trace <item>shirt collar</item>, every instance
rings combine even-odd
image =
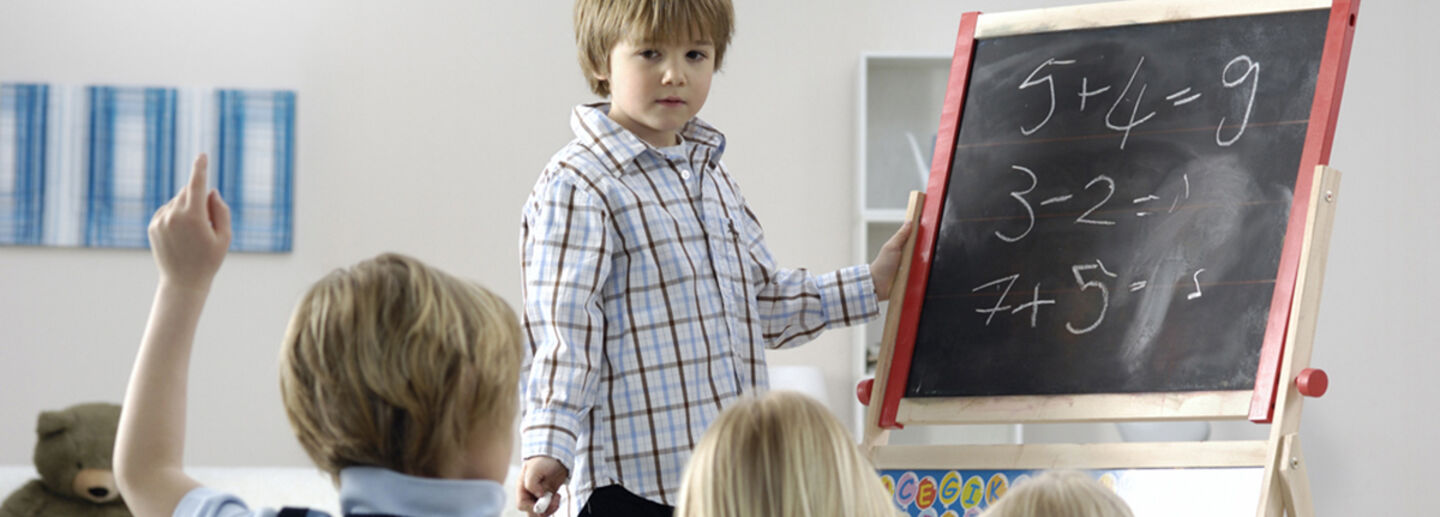
[[[577,139],[584,144],[599,146],[601,151],[617,162],[618,173],[626,169],[623,165],[648,152],[660,153],[657,148],[641,139],[608,117],[609,102],[577,105],[572,114],[570,125]],[[712,164],[718,163],[725,149],[726,141],[724,134],[696,116],[686,123],[678,133],[687,145],[701,146],[710,150],[710,160]]]
[[[402,515],[415,517],[438,516],[492,517],[501,515],[505,499],[503,486],[495,481],[442,479],[416,477],[377,467],[348,467],[340,471],[340,496],[341,512],[345,515],[371,513]]]

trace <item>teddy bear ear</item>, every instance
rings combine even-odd
[[[40,414],[37,426],[37,434],[42,438],[48,438],[63,432],[69,428],[73,423],[73,419],[71,415],[65,412],[49,411],[45,411]]]

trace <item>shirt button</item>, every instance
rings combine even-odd
[[[687,169],[681,169],[681,171],[680,171],[682,179],[688,180],[691,176],[691,172]]]

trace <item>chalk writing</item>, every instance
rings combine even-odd
[[[1215,143],[1222,147],[1232,146],[1243,135],[1250,119],[1259,85],[1260,63],[1246,55],[1239,55],[1230,60],[1220,73],[1220,85],[1225,89],[1234,89],[1249,81],[1250,87],[1243,114],[1238,125],[1232,123],[1228,126],[1229,117],[1221,117],[1216,129]],[[1136,92],[1136,82],[1145,67],[1146,58],[1141,55],[1123,87],[1110,105],[1104,119],[1106,128],[1123,134],[1119,147],[1125,149],[1132,131],[1158,114],[1152,110],[1140,116],[1141,108],[1149,85],[1148,81],[1141,81]],[[1024,90],[1045,85],[1046,115],[1032,127],[1020,126],[1021,135],[1032,136],[1050,122],[1057,108],[1056,77],[1052,70],[1064,65],[1074,65],[1078,60],[1049,58],[1034,68],[1017,89]],[[1176,108],[1190,104],[1200,99],[1205,94],[1191,86],[1184,86],[1163,98]],[[1089,98],[1099,96],[1111,90],[1112,84],[1092,89],[1089,76],[1081,77],[1079,92],[1075,92],[1079,99],[1079,112],[1085,112]],[[1129,110],[1128,120],[1122,110],[1119,117],[1124,120],[1115,119],[1117,110],[1128,103]],[[1227,127],[1235,132],[1232,136],[1224,137]]]
[[[1042,299],[1039,297],[1040,291],[1040,284],[1036,283],[1033,290],[1031,301],[1023,304],[1012,311],[1012,314],[1028,309],[1031,310],[1030,328],[1037,328],[1038,320],[1039,307],[1043,305],[1052,305],[1056,303],[1054,299]]]
[[[1025,173],[1030,178],[1031,182],[1030,186],[1022,191],[1013,191],[1009,194],[1014,198],[1024,207],[1028,217],[1027,229],[1019,235],[1013,237],[1003,234],[997,230],[994,234],[999,238],[1007,242],[1015,242],[1025,237],[1033,229],[1035,221],[1034,210],[1023,196],[1033,190],[1039,182],[1034,172],[1027,168],[1015,164],[1011,169]]]
[[[1074,221],[1077,224],[1087,224],[1107,226],[1115,225],[1115,221],[1111,220],[1101,220],[1089,219],[1088,217],[1102,206],[1112,197],[1115,191],[1115,181],[1106,175],[1099,175],[1084,186],[1086,190],[1097,183],[1105,182],[1109,190],[1101,201],[1093,206]]]
[[[1125,132],[1119,148],[1124,149],[1132,129],[1154,117],[1155,112],[1150,112],[1137,120],[1136,116],[1148,85],[1143,83],[1134,101],[1129,120],[1125,125],[1118,125],[1111,121],[1111,117],[1130,91],[1135,79],[1144,63],[1144,58],[1142,55],[1124,88],[1107,113],[1105,119],[1107,127],[1112,130]]]
[[[994,286],[998,287],[1001,282],[1005,284],[1002,294],[998,298],[994,307],[988,308],[976,309],[976,313],[987,314],[986,321],[987,327],[993,319],[995,313],[1010,310],[1012,306],[1002,305],[1019,276],[1017,273],[1003,278],[992,281],[972,289],[973,293],[989,287]]]
[[[1206,270],[1202,268],[1194,272],[1193,279],[1195,287],[1195,292],[1191,293],[1187,296],[1187,300],[1193,300],[1201,297],[1202,295],[1199,280],[1199,276],[1201,272]]]
[[[1253,76],[1253,83],[1242,121],[1235,135],[1229,139],[1222,139],[1221,133],[1224,128],[1226,119],[1222,117],[1216,131],[1216,143],[1221,146],[1231,146],[1243,134],[1247,124],[1254,104],[1255,96],[1258,91],[1260,64],[1251,60],[1248,56],[1242,55],[1231,60],[1222,72],[1222,82],[1226,88],[1232,88],[1244,82]],[[1236,65],[1243,63],[1245,70],[1242,76],[1232,81],[1228,78],[1231,68]]]
[[[1035,79],[1035,75],[1048,65],[1065,65],[1074,64],[1075,60],[1061,60],[1049,59],[1033,70],[1031,73],[1019,87],[1019,89],[1025,89],[1043,83],[1047,85],[1049,97],[1049,106],[1046,117],[1034,127],[1027,130],[1022,125],[1021,130],[1023,135],[1030,135],[1045,125],[1053,114],[1055,107],[1055,92],[1053,76],[1049,74],[1039,79]]]

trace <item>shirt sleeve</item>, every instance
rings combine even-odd
[[[241,499],[231,494],[221,492],[203,486],[194,488],[185,495],[177,505],[173,513],[174,517],[272,517],[276,515],[275,511],[266,509],[255,511],[250,510]]]
[[[557,174],[538,185],[523,213],[521,244],[524,295],[522,323],[531,354],[525,389],[525,413],[521,422],[522,457],[550,456],[572,470],[581,418],[597,404],[605,325],[601,290],[611,268],[612,237],[608,231],[609,212],[600,195],[573,175]]]
[[[811,341],[825,330],[865,322],[878,314],[878,300],[868,265],[857,265],[822,274],[814,274],[805,269],[778,268],[766,244],[758,220],[747,205],[743,212],[745,224],[753,234],[748,249],[755,273],[752,277],[756,291],[756,301],[762,324],[764,340],[768,348],[788,348]]]

